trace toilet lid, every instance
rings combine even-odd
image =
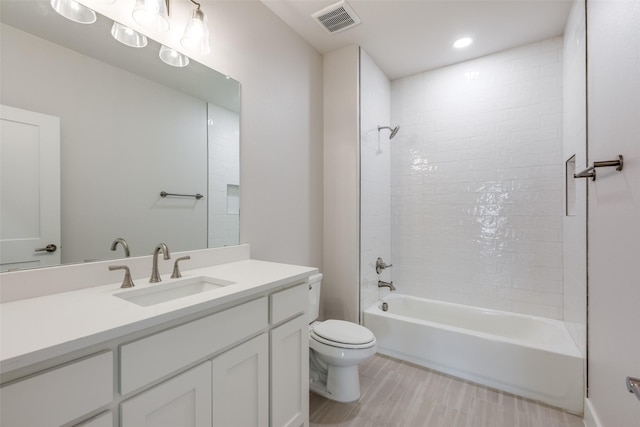
[[[327,320],[314,326],[312,331],[317,335],[328,340],[339,343],[352,344],[366,344],[372,342],[375,338],[372,332],[366,328],[357,324],[350,322],[338,320]]]

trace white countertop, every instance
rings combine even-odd
[[[211,309],[234,300],[267,291],[292,281],[302,280],[318,271],[314,268],[252,260],[245,260],[216,266],[182,271],[183,277],[208,276],[236,283],[213,290],[146,307],[142,307],[112,295],[128,290],[120,288],[120,282],[68,292],[32,298],[0,304],[0,373],[10,372],[55,357],[204,310]],[[134,280],[136,286],[133,290],[156,286],[144,280]],[[163,283],[179,280],[162,275]]]

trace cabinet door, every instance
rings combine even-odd
[[[213,360],[213,427],[268,427],[269,396],[268,392],[269,370],[268,359],[268,337],[265,333],[222,354]]]
[[[308,379],[309,345],[307,315],[302,315],[276,328],[271,331],[271,426],[276,427],[297,427],[308,423],[308,406],[309,400]]]
[[[188,371],[170,379],[122,403],[121,407],[122,427],[204,427],[211,426],[211,362],[207,361]]]

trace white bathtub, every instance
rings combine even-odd
[[[583,359],[563,322],[555,320],[485,309],[390,293],[384,300],[388,305],[388,311],[382,311],[380,301],[367,309],[364,314],[364,325],[373,332],[377,340],[378,352],[477,383],[539,401],[577,413],[583,413]]]

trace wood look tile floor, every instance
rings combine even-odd
[[[349,427],[584,427],[582,418],[555,408],[506,393],[493,390],[406,362],[377,354],[360,366],[361,399],[352,403],[340,403],[332,401],[310,392],[310,427],[334,426]]]

